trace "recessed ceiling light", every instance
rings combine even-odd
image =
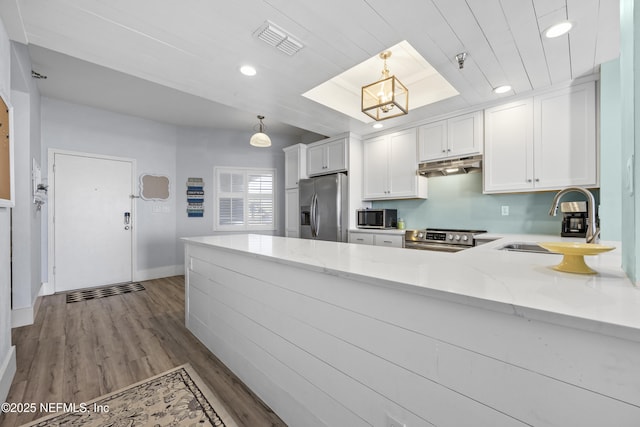
[[[383,127],[383,124],[381,123],[377,123],[372,126],[372,127],[376,129],[379,129]]]
[[[243,65],[240,69],[240,71],[243,75],[248,76],[255,76],[257,72],[255,68],[253,66],[247,65]]]
[[[559,23],[555,24],[547,29],[544,33],[545,37],[550,38],[555,38],[564,35],[570,31],[573,25],[570,21],[564,21]]]
[[[493,89],[493,92],[497,94],[502,94],[511,91],[512,87],[509,85],[503,85]]]

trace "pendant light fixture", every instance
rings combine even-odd
[[[378,56],[385,61],[380,80],[368,85],[362,87],[362,112],[366,114],[375,120],[379,121],[407,114],[408,112],[408,89],[393,75],[389,76],[389,70],[387,64],[387,59],[392,56],[392,51],[384,51]]]
[[[269,136],[264,133],[266,127],[262,121],[265,117],[261,115],[256,116],[260,120],[259,127],[259,131],[253,135],[250,139],[250,145],[258,147],[271,147],[271,140]]]

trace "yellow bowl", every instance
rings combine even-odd
[[[566,272],[582,274],[595,274],[596,272],[586,265],[584,258],[585,255],[595,255],[615,249],[616,247],[597,244],[572,242],[539,242],[538,245],[550,251],[564,255],[561,263],[553,267],[556,270]]]

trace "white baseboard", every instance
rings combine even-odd
[[[51,284],[47,282],[43,282],[39,291],[38,296],[53,295],[55,292],[52,284]]]
[[[11,346],[8,352],[3,359],[4,359],[0,367],[0,402],[6,402],[7,397],[14,377],[16,372],[16,355],[15,346]]]
[[[180,275],[184,273],[184,267],[181,265],[173,265],[169,266],[160,267],[146,270],[140,270],[136,272],[134,281],[142,281],[174,276],[176,275]]]
[[[12,309],[11,316],[11,327],[14,328],[25,326],[33,324],[38,312],[42,299],[42,295],[49,295],[54,293],[45,293],[45,287],[49,285],[46,283],[42,283],[39,291],[33,306],[29,307],[20,308]]]
[[[11,327],[14,328],[25,326],[33,324],[35,316],[34,309],[33,305],[30,307],[12,309],[11,314]]]

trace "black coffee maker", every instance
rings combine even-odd
[[[580,237],[585,238],[588,224],[587,207],[587,201],[580,201],[578,202],[563,202],[560,204],[560,208],[563,215],[561,237]]]

